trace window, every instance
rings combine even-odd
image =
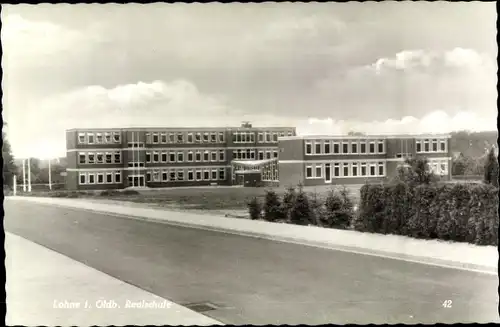
[[[224,136],[224,132],[219,132],[218,134],[219,138],[219,142],[222,143],[224,143],[224,138],[225,140]]]
[[[204,180],[210,180],[210,171],[208,170],[204,170],[203,172],[203,176]]]
[[[265,132],[265,139],[267,143],[270,143],[271,141],[271,133],[267,132]]]
[[[202,172],[201,170],[197,170],[196,173],[196,180],[198,181],[202,180]]]
[[[225,168],[220,168],[219,171],[219,180],[225,180]]]
[[[78,143],[80,144],[84,144],[85,142],[85,133],[79,133],[78,136]]]
[[[254,160],[255,158],[255,150],[250,150],[250,159]],[[277,158],[277,154],[276,152],[276,156]]]
[[[241,134],[239,132],[235,132],[234,134],[233,132],[233,142],[236,143],[240,143],[241,141]]]
[[[358,151],[358,147],[357,149],[358,144],[356,143],[351,143],[351,153],[356,154]]]
[[[177,155],[177,162],[183,162],[184,160],[184,153],[182,152],[178,152]]]
[[[273,139],[273,142],[276,143],[278,142],[278,134],[274,132],[272,135]]]
[[[84,153],[79,153],[79,164],[85,164],[86,162],[86,154]]]
[[[167,144],[167,134],[165,133],[161,133],[161,143],[165,144],[166,142]]]
[[[192,162],[193,160],[193,152],[191,151],[189,151],[187,155],[187,160],[188,162]]]
[[[212,144],[213,143],[216,143],[217,141],[217,134],[214,132],[213,131],[210,135]]]
[[[369,153],[373,153],[371,154],[375,153],[375,142],[370,142],[369,147]]]
[[[94,134],[90,133],[87,134],[88,140],[88,144],[94,144]]]
[[[217,180],[217,170],[213,169],[212,171],[211,169],[211,179],[213,180]]]
[[[343,166],[343,175],[344,177],[348,177],[349,175],[349,165],[348,163],[344,163]]]
[[[115,172],[115,183],[121,183],[121,172]]]
[[[159,154],[158,152],[154,151],[153,154],[153,162],[156,163],[160,161]]]
[[[146,182],[151,182],[152,178],[151,173],[149,170],[146,174]]]
[[[279,135],[281,137],[285,137],[285,132],[280,132]]]
[[[110,132],[106,132],[105,135],[105,142],[108,143],[112,143],[112,137]]]
[[[266,151],[266,159],[271,159],[271,151]]]
[[[96,156],[96,163],[100,164],[104,163],[104,158],[103,153],[97,153]]]
[[[95,184],[95,174],[88,174],[88,183],[91,184]]]
[[[422,149],[421,142],[422,141],[418,140],[416,142],[416,150],[417,154],[418,152],[422,152]]]
[[[103,143],[103,137],[102,133],[96,133],[96,143],[99,144]]]
[[[277,150],[273,150],[273,158],[278,158],[278,151]]]
[[[441,162],[440,167],[441,173],[443,174],[447,174],[448,172],[448,163],[446,162]]]
[[[199,162],[201,161],[201,153],[202,152],[198,151],[196,153],[196,161]]]
[[[338,142],[335,142],[333,145],[333,153],[335,154],[339,154],[340,150],[340,146]]]
[[[255,143],[255,133],[251,133],[249,134],[250,138],[250,142],[252,143]]]
[[[151,162],[151,154],[150,152],[146,152],[146,162],[149,163]]]
[[[79,178],[79,184],[86,184],[86,174],[84,173],[80,173]]]
[[[429,152],[429,140],[427,139],[425,140],[424,141],[424,152]]]
[[[121,139],[121,135],[120,132],[114,132],[113,134],[113,138],[115,143],[120,143]]]
[[[348,146],[349,144],[345,142],[343,142],[342,145],[342,153],[345,154],[349,153],[349,148]]]
[[[151,138],[151,134],[149,133],[144,134],[146,135],[146,142],[147,144],[151,144],[152,143]]]
[[[370,164],[370,176],[376,176],[376,165],[374,164]]]
[[[288,131],[287,135],[289,136],[293,136],[293,132],[292,131]]]
[[[112,173],[106,173],[106,183],[113,183]]]
[[[219,150],[219,161],[225,161],[225,151],[223,150]]]
[[[358,163],[352,163],[352,176],[358,176]]]
[[[258,154],[258,160],[264,160],[264,153],[263,151],[259,151]]]
[[[162,173],[162,182],[164,182],[168,181],[168,172],[165,170],[163,170]]]
[[[176,161],[176,157],[175,152],[170,152],[169,155],[169,162],[174,162]]]
[[[333,176],[338,177],[340,176],[340,164],[337,162],[333,164]]]
[[[312,154],[312,146],[311,142],[306,142],[306,154]]]
[[[432,142],[432,150],[433,152],[437,152],[438,150],[438,143],[437,139],[433,139]]]
[[[154,170],[156,171],[153,171],[152,178],[154,182],[159,182],[160,180],[160,172],[158,170]]]
[[[184,141],[184,134],[182,133],[177,133],[177,142],[179,143],[183,143]]]
[[[366,144],[365,142],[361,142],[360,145],[360,153],[364,154],[365,152],[366,154]]]
[[[321,141],[316,141],[315,144],[315,154],[321,154]]]
[[[162,163],[166,163],[168,160],[168,156],[167,152],[161,152],[161,161]]]
[[[157,133],[153,133],[153,137],[152,139],[154,144],[158,144],[159,142],[159,134]]]
[[[378,141],[378,153],[384,153],[384,141]]]
[[[192,143],[194,142],[193,135],[192,133],[188,133],[187,136],[187,143]]]
[[[307,166],[306,169],[306,178],[312,178],[313,175],[312,170],[312,166]]]
[[[175,143],[175,134],[173,133],[169,133],[168,136],[169,143]]]
[[[384,176],[384,162],[379,162],[378,165],[378,175],[380,176]]]
[[[189,181],[193,181],[194,179],[194,172],[192,170],[188,170],[187,178]]]
[[[111,164],[112,162],[112,154],[108,152],[105,155],[106,164]]]
[[[208,162],[209,160],[209,151],[205,151],[203,157],[203,161]]]
[[[316,165],[315,173],[315,177],[320,178],[322,177],[322,166],[320,165]]]
[[[440,151],[442,152],[446,152],[446,140],[440,140]]]
[[[209,141],[209,133],[205,132],[203,135],[203,141],[204,143],[208,143]]]
[[[121,152],[117,151],[115,151],[115,163],[121,163],[122,159]]]
[[[94,164],[95,160],[95,154],[93,153],[88,153],[88,163],[90,164]]]
[[[365,163],[361,163],[361,176],[366,176],[367,174],[367,164]]]
[[[196,133],[195,136],[195,141],[199,143],[201,142],[201,133]]]
[[[324,153],[326,154],[330,154],[331,152],[331,142],[329,141],[325,141],[324,144]]]
[[[97,183],[99,184],[103,184],[104,182],[104,174],[102,173],[98,173],[97,176]]]
[[[169,180],[172,181],[176,181],[176,172],[174,171],[170,171],[169,174]]]
[[[217,161],[217,151],[211,151],[211,161],[213,162]]]
[[[258,141],[259,143],[263,143],[264,141],[264,136],[262,132],[259,132],[258,135]]]

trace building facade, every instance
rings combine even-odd
[[[117,189],[129,187],[159,187],[217,185],[230,185],[238,181],[233,171],[232,162],[266,162],[279,157],[278,137],[294,137],[297,131],[292,127],[271,127],[261,128],[245,123],[239,127],[231,128],[224,127],[216,128],[136,128],[114,129],[73,129],[66,131],[67,158],[68,164],[66,181],[68,189],[74,190]],[[272,168],[262,165],[262,180],[274,178],[266,171]]]
[[[363,184],[363,183],[389,180],[397,174],[397,167],[404,163],[405,158],[428,158],[430,167],[435,174],[439,175],[445,180],[451,179],[451,167],[452,153],[450,149],[450,135],[394,135],[390,136],[298,136],[280,138],[279,143],[280,152],[279,157],[279,175],[280,185],[296,185],[300,183],[306,186],[337,184]]]

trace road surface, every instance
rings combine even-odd
[[[5,227],[7,231],[47,247],[105,273],[180,304],[211,302],[220,308],[203,313],[226,324],[286,324],[361,323],[426,323],[487,322],[498,321],[498,280],[497,276],[376,257],[253,238],[116,217],[79,210],[32,203],[5,201]]]

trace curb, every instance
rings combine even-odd
[[[122,218],[158,223],[187,228],[191,228],[225,233],[229,234],[256,238],[307,246],[372,256],[382,257],[387,259],[400,260],[420,264],[424,264],[446,268],[457,269],[486,274],[494,275],[498,275],[498,269],[494,267],[480,265],[419,256],[389,252],[388,251],[372,250],[366,248],[340,245],[313,241],[292,237],[278,236],[262,233],[237,230],[229,228],[183,222],[175,222],[167,219],[163,219],[116,213],[111,211],[84,208],[80,208],[66,204],[46,203],[33,201],[43,205],[53,206],[96,213]]]

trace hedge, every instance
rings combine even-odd
[[[487,245],[497,245],[499,220],[498,213],[498,189],[490,185],[480,184],[442,184],[421,185],[413,188],[402,182],[395,185],[364,185],[360,190],[361,199],[359,217],[354,220],[354,228],[359,231],[402,235],[426,239],[438,239]]]

